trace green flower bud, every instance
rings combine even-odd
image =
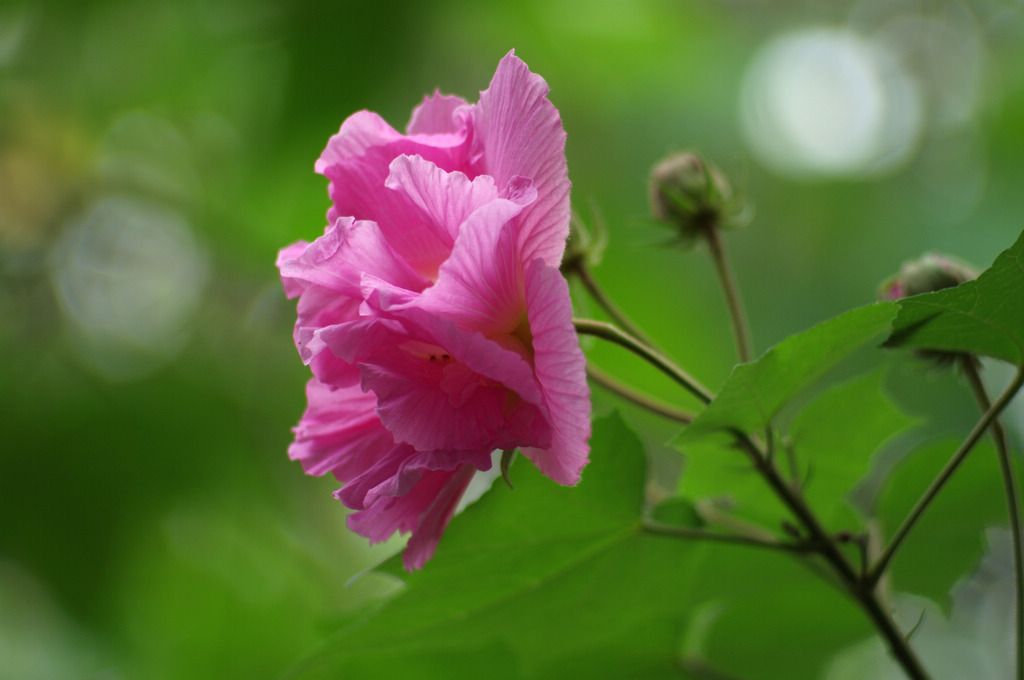
[[[897,300],[902,298],[952,287],[977,278],[978,272],[968,265],[951,256],[933,253],[927,253],[918,259],[905,262],[897,275],[884,282],[880,287],[878,293],[878,300]],[[914,354],[940,367],[947,367],[958,361],[978,361],[966,353],[936,350],[915,350]]]
[[[972,267],[953,257],[934,253],[927,253],[918,259],[906,262],[901,266],[899,273],[882,284],[877,295],[880,300],[894,300],[910,296],[956,286],[963,282],[977,278],[978,274]]]
[[[742,213],[742,207],[725,175],[715,166],[694,151],[685,151],[671,155],[655,165],[650,174],[649,195],[652,213],[656,219],[675,227],[682,242],[687,245],[707,230],[719,227],[736,226]]]
[[[570,230],[560,269],[565,276],[575,272],[581,267],[587,267],[595,265],[600,261],[607,239],[603,228],[598,221],[594,235],[590,231],[575,212],[571,215]]]

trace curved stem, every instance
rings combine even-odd
[[[655,343],[623,312],[612,301],[605,293],[593,276],[584,259],[580,258],[578,262],[568,270],[575,273],[586,290],[617,325],[648,346],[655,347]]]
[[[690,413],[664,404],[622,383],[588,363],[586,368],[588,376],[596,383],[605,389],[634,404],[663,417],[684,424],[692,422],[694,415]]]
[[[953,474],[988,428],[1005,408],[1024,384],[1024,370],[1018,369],[1015,378],[999,398],[989,407],[961,445],[923,494],[898,528],[864,580],[871,585],[876,584],[903,541],[931,502]]]
[[[719,229],[713,225],[704,231],[726,301],[736,345],[738,357],[741,363],[749,362],[752,358],[752,352],[750,336],[737,284],[729,266]]]
[[[1001,422],[997,418],[991,424],[991,435],[996,448],[999,460],[1008,510],[1012,544],[1015,597],[1015,652],[1016,680],[1024,680],[1024,548],[1022,544],[1020,509],[1019,497],[1005,430]],[[976,361],[973,357],[967,356],[962,361],[964,375],[982,411],[987,412],[993,407],[980,375]]]
[[[713,398],[713,394],[693,378],[667,358],[649,346],[641,342],[633,336],[608,323],[583,319],[574,319],[573,323],[578,333],[591,335],[614,343],[630,351],[644,359],[667,375],[694,395],[704,404],[710,403]]]

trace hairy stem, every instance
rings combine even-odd
[[[578,333],[592,335],[616,344],[630,351],[639,356],[671,378],[700,400],[704,404],[710,403],[713,398],[713,394],[693,378],[663,355],[633,336],[610,324],[598,321],[574,318],[573,322]]]
[[[655,414],[682,424],[689,424],[694,418],[693,414],[664,404],[624,384],[588,363],[586,368],[588,376],[598,385],[626,400]]]
[[[737,284],[730,268],[719,229],[714,225],[704,231],[723,292],[725,297],[737,350],[738,359],[742,363],[749,362],[752,358],[752,352],[750,336]]]
[[[1017,680],[1024,680],[1024,568],[1019,497],[1005,430],[998,418],[992,421],[991,433],[998,455],[1008,510],[1012,544],[1015,597],[1015,663]],[[973,357],[967,356],[961,362],[965,377],[982,411],[987,412],[992,409],[992,404],[980,375],[977,363]]]
[[[987,410],[945,466],[922,495],[894,534],[865,578],[866,583],[874,585],[885,571],[901,544],[921,516],[989,427],[997,418],[1024,384],[1024,370],[1018,369],[1015,378],[999,398]]]

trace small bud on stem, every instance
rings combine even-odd
[[[934,253],[927,253],[918,259],[904,262],[898,274],[885,281],[878,289],[878,300],[895,300],[915,295],[932,292],[956,286],[967,281],[977,278],[978,274],[972,267],[951,256]],[[962,353],[933,350],[916,350],[915,355],[931,361],[942,368],[958,360],[975,364],[978,359]]]
[[[741,203],[735,196],[731,185],[723,173],[699,154],[692,151],[684,151],[667,157],[654,166],[650,175],[650,203],[653,216],[658,220],[675,227],[681,243],[688,246],[697,238],[716,228],[738,225],[742,209]]]
[[[880,300],[893,300],[952,287],[969,280],[977,278],[978,274],[972,267],[950,256],[933,253],[927,253],[918,259],[906,262],[901,266],[899,273],[882,284],[877,295]]]
[[[706,241],[719,278],[728,309],[739,360],[744,363],[753,359],[752,345],[738,289],[727,261],[724,245],[719,233],[722,228],[740,226],[745,216],[741,202],[735,197],[732,187],[722,172],[696,152],[688,151],[671,155],[654,166],[650,176],[650,201],[653,217],[675,228],[676,244],[688,247],[698,240]]]

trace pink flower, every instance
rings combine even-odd
[[[314,167],[328,178],[331,202],[325,234],[312,243],[298,242],[280,251],[278,264],[286,294],[299,298],[294,338],[301,357],[314,373],[307,387],[308,405],[288,454],[310,474],[332,473],[345,485],[334,495],[355,511],[347,520],[350,528],[376,543],[398,531],[413,533],[403,557],[407,570],[421,567],[433,554],[442,533],[475,470],[489,470],[493,450],[518,448],[545,474],[560,484],[576,484],[588,456],[590,405],[583,358],[572,323],[568,286],[558,270],[568,233],[570,188],[564,156],[565,133],[544,81],[509,52],[477,105],[435,92],[416,108],[404,135],[373,114],[362,110],[345,121]]]

